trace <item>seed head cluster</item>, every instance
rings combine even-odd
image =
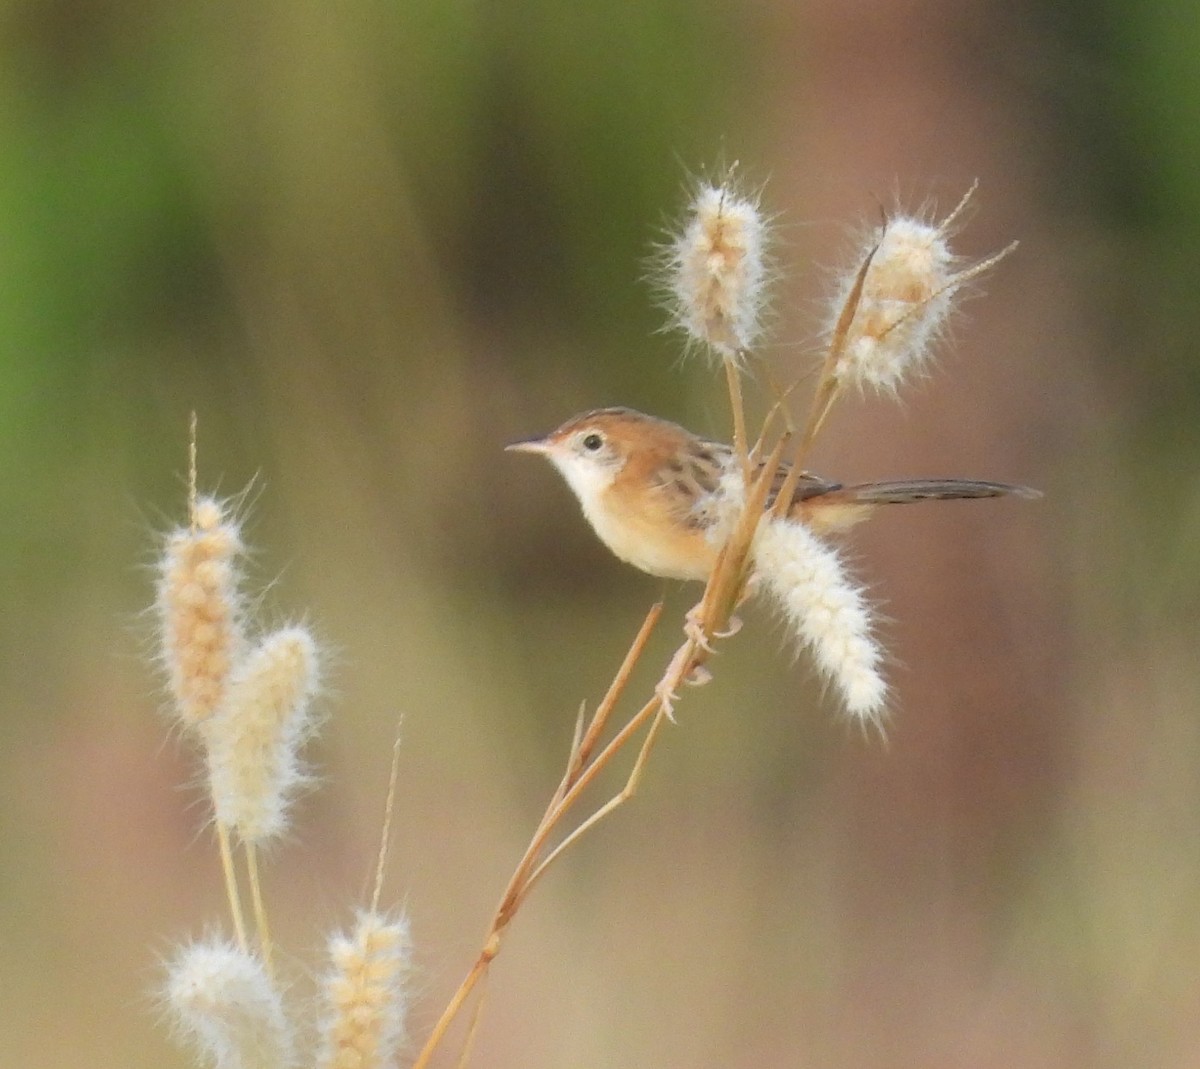
[[[894,394],[910,374],[919,374],[930,360],[935,345],[944,332],[957,294],[965,283],[997,263],[1013,246],[983,261],[965,266],[949,247],[950,236],[973,191],[973,186],[955,209],[941,222],[933,223],[912,215],[896,214],[866,234],[850,269],[839,276],[827,320],[826,341],[831,347],[837,341],[836,333],[863,265],[868,265],[834,373],[840,384]]]
[[[754,344],[760,332],[767,273],[766,264],[767,225],[756,201],[737,192],[730,180],[720,185],[699,184],[689,208],[686,224],[667,249],[667,276],[672,325],[683,329],[693,342],[724,358],[739,361]]]
[[[722,182],[697,185],[684,224],[666,250],[663,275],[673,325],[716,358],[728,377],[735,427],[733,457],[713,487],[707,536],[720,554],[700,609],[728,613],[746,593],[760,590],[778,606],[798,646],[806,649],[847,712],[863,724],[881,724],[889,695],[870,603],[825,535],[834,529],[787,516],[805,452],[845,386],[891,393],[926,364],[962,286],[1010,251],[964,268],[947,243],[954,223],[971,193],[939,224],[899,213],[869,233],[849,271],[840,279],[828,319],[826,361],[814,391],[812,413],[789,468],[780,465],[786,438],[766,449],[770,415],[757,445],[748,445],[741,394],[743,364],[761,336],[771,231],[757,201],[735,188],[731,171]],[[194,422],[189,523],[167,534],[158,565],[155,602],[158,656],[167,678],[173,717],[202,748],[237,942],[211,938],[180,946],[167,964],[161,996],[178,1036],[216,1069],[295,1069],[301,1042],[273,971],[270,936],[258,878],[257,848],[287,832],[290,803],[309,779],[299,755],[316,728],[312,707],[320,682],[321,651],[309,630],[299,624],[254,634],[241,590],[244,543],[230,504],[195,493]],[[318,982],[318,1006],[303,1040],[316,1046],[302,1061],[319,1069],[387,1069],[395,1064],[406,1038],[412,956],[408,919],[378,909],[387,848],[383,848],[371,908],[360,911],[351,927],[328,938],[328,968]],[[703,673],[706,630],[682,647],[663,682]],[[240,850],[255,909],[252,945],[242,911],[234,849]],[[485,965],[495,954],[508,905],[497,912]],[[584,768],[581,719],[568,777]],[[818,487],[816,492],[889,488],[909,484],[887,483],[845,488]],[[563,840],[573,839],[614,805],[610,802]],[[386,842],[397,771],[394,764],[383,837]],[[418,1060],[423,1065],[443,1033],[438,1030]],[[520,885],[526,891],[557,850]],[[1014,492],[1003,484],[976,483],[983,490]],[[660,691],[658,712],[670,714],[669,698]],[[642,636],[631,650],[629,666],[640,656]],[[478,974],[478,967],[459,990],[465,996]],[[542,845],[555,819],[539,827]]]
[[[836,371],[841,379],[859,386],[894,391],[910,371],[923,366],[951,307],[953,258],[940,230],[910,217],[899,217],[886,224],[880,233],[872,235],[874,254],[864,281],[859,305],[848,334],[843,360]],[[834,302],[840,309],[845,296]]]
[[[310,634],[303,627],[288,627],[265,637],[235,670],[229,686],[227,703],[210,722],[208,734],[208,762],[212,797],[217,821],[235,830],[243,842],[259,844],[279,835],[286,829],[288,803],[306,778],[299,761],[299,749],[312,731],[311,701],[318,684],[318,651]]]
[[[295,624],[258,636],[247,634],[239,567],[244,548],[231,508],[213,498],[197,498],[187,526],[168,534],[160,561],[156,603],[160,654],[169,678],[174,713],[203,749],[211,804],[219,834],[237,941],[212,938],[180,946],[166,965],[162,999],[179,1038],[197,1052],[200,1062],[221,1069],[291,1069],[298,1064],[300,1041],[273,971],[269,935],[257,880],[256,848],[287,831],[289,803],[307,778],[298,754],[316,727],[311,705],[319,686],[321,651],[307,628]],[[410,948],[407,919],[386,916],[375,907],[361,913],[351,932],[330,938],[331,969],[321,983],[322,1019],[306,1040],[316,1040],[320,1051],[303,1059],[324,1069],[386,1069],[404,1040]],[[232,843],[244,848],[259,947],[253,947],[242,922]]]
[[[822,674],[834,685],[848,714],[866,722],[879,722],[885,707],[888,689],[878,667],[883,653],[874,638],[870,607],[862,590],[849,577],[838,552],[798,521],[772,518],[759,524],[753,552],[755,574],[765,590],[779,606],[799,644],[808,648]]]
[[[317,1069],[383,1069],[394,1064],[395,1055],[404,1041],[409,995],[406,985],[411,967],[411,947],[408,923],[404,917],[390,918],[374,911],[361,911],[351,932],[332,936],[329,942],[330,967],[322,982],[322,1012]]]
[[[173,713],[180,724],[189,730],[201,727],[224,702],[232,669],[244,649],[242,602],[239,590],[239,560],[244,551],[239,529],[227,505],[206,496],[196,501],[189,525],[170,532],[159,564],[156,603],[160,657],[167,674]]]
[[[284,1010],[282,999],[260,959],[226,940],[212,939],[183,946],[167,965],[167,977],[163,991],[163,1001],[181,1041],[195,1049],[204,1063],[219,1069],[290,1069],[297,1065],[295,1031]]]

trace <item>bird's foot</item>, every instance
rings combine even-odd
[[[666,676],[655,688],[655,695],[658,701],[663,715],[673,724],[677,723],[674,714],[674,705],[678,698],[678,694],[668,686]]]
[[[702,621],[703,602],[690,608],[685,616],[683,629],[686,637],[697,647],[711,654],[715,652],[710,643],[709,637],[706,633]]]
[[[725,639],[733,637],[741,631],[744,625],[742,619],[736,615],[731,615],[726,625],[725,630],[713,633],[715,638]]]
[[[702,622],[702,605],[696,605],[685,615],[684,630],[685,636],[698,647],[711,655],[716,652],[712,644],[711,639],[727,639],[739,633],[743,626],[743,622],[740,617],[733,615],[729,619],[724,630],[712,632],[711,636],[706,631]]]

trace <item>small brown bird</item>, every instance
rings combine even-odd
[[[654,576],[706,581],[738,514],[746,488],[732,447],[696,436],[679,425],[623,407],[592,410],[572,418],[545,437],[512,443],[507,449],[544,455],[557,467],[577,497],[596,534],[617,557]],[[843,485],[804,471],[798,480],[788,514],[819,534],[843,531],[866,517],[878,505],[936,499],[970,499],[1013,495],[1029,498],[1040,495],[1030,488],[989,481],[954,479],[915,479]],[[775,476],[776,493],[782,485],[789,468],[782,464]]]

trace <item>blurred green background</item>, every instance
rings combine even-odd
[[[661,333],[643,264],[691,173],[734,159],[780,219],[781,282],[752,405],[811,365],[821,298],[852,226],[895,201],[951,207],[973,178],[981,184],[960,251],[977,257],[1021,239],[960,317],[935,374],[897,405],[864,398],[838,410],[812,464],[835,476],[971,475],[1040,485],[1044,501],[900,510],[855,537],[856,566],[886,611],[898,709],[886,746],[847,729],[769,615],[755,611],[717,660],[713,684],[688,694],[638,796],[547,879],[518,920],[494,971],[476,1046],[478,1066],[1165,1067],[1200,1063],[1200,734],[1196,640],[1200,529],[1197,336],[1200,216],[1200,8],[1180,3],[715,3],[707,0],[214,4],[7,1],[0,8],[0,549],[4,611],[0,615],[0,1058],[6,1066],[182,1066],[152,999],[161,954],[223,921],[221,886],[190,754],[158,715],[161,683],[147,664],[156,537],[184,515],[187,413],[199,413],[201,488],[250,494],[247,526],[265,623],[306,616],[333,654],[329,726],[312,753],[324,779],[269,865],[267,895],[298,993],[327,933],[362,902],[376,847],[392,732],[403,715],[404,755],[388,896],[412,912],[419,964],[411,1031],[422,1038],[474,955],[492,907],[558,776],[579,701],[598,698],[647,606],[665,588],[608,558],[550,468],[500,450],[587,407],[624,402],[725,435],[723,383]],[[634,691],[650,688],[696,590],[677,587]]]

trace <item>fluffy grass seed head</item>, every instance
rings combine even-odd
[[[809,649],[821,673],[833,683],[847,712],[863,722],[879,723],[885,709],[888,688],[878,668],[883,654],[874,637],[870,607],[862,590],[849,578],[838,553],[799,522],[768,517],[758,527],[753,553],[755,576],[781,608],[798,643]]]
[[[682,228],[666,247],[664,281],[671,315],[670,326],[682,329],[694,342],[725,359],[737,361],[754,345],[760,333],[768,272],[766,260],[769,228],[756,199],[740,193],[729,176],[717,186],[706,181],[698,184]]]
[[[235,831],[243,842],[259,845],[286,830],[289,802],[307,779],[298,754],[301,747],[313,731],[312,699],[319,684],[318,646],[305,627],[291,626],[267,635],[235,669],[225,704],[206,726],[208,769],[216,820]]]
[[[839,277],[826,332],[829,344],[863,263],[871,256],[857,308],[845,337],[844,350],[833,372],[841,384],[893,393],[910,373],[920,371],[929,360],[932,350],[944,330],[956,295],[964,283],[993,265],[1013,247],[979,263],[961,269],[961,260],[949,248],[949,239],[959,217],[975,187],[941,223],[931,223],[915,216],[896,214],[869,232],[851,269]]]
[[[338,933],[329,939],[330,968],[321,981],[320,1031],[317,1069],[382,1069],[395,1064],[396,1053],[404,1041],[409,998],[406,982],[411,968],[411,946],[408,922],[404,917],[390,918],[378,912],[363,910],[350,933]]]
[[[285,1014],[281,996],[269,978],[260,959],[225,940],[210,940],[181,947],[167,966],[167,978],[163,990],[163,999],[180,1040],[196,1049],[205,1063],[217,1069],[290,1069],[297,1064],[295,1033]]]
[[[232,671],[243,646],[242,602],[239,593],[239,560],[244,550],[238,526],[227,505],[209,496],[196,499],[189,525],[170,532],[159,562],[155,605],[160,659],[166,670],[174,715],[185,728],[197,728],[211,717],[224,701]]]

